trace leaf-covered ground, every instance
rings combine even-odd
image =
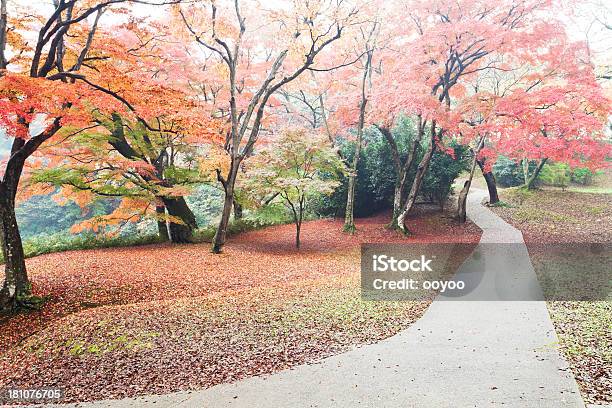
[[[505,190],[500,198],[511,206],[494,208],[497,213],[523,232],[536,273],[553,268],[564,269],[580,273],[581,268],[577,263],[587,260],[586,264],[593,265],[602,270],[597,264],[597,255],[572,261],[567,254],[557,253],[546,249],[547,243],[559,243],[571,245],[578,250],[585,244],[599,243],[609,245],[612,241],[612,194],[596,194],[554,190],[539,191],[527,194],[516,190]],[[612,404],[612,300],[609,293],[606,300],[590,301],[548,301],[548,308],[560,341],[560,347],[571,366],[579,385],[584,399],[587,403],[600,404]],[[585,279],[593,279],[593,274],[585,274]],[[607,274],[603,276],[609,283],[609,268]]]
[[[27,261],[36,295],[49,297],[43,311],[13,317],[2,322],[0,329],[0,389],[11,386],[28,387],[57,386],[66,388],[66,401],[113,398],[200,388],[319,360],[323,357],[388,337],[408,326],[422,315],[430,302],[367,302],[361,300],[359,290],[359,244],[365,242],[477,242],[481,231],[472,224],[460,226],[440,214],[422,213],[410,222],[414,235],[406,238],[384,228],[387,217],[381,216],[358,221],[358,232],[353,236],[342,233],[340,221],[321,220],[305,223],[303,227],[303,249],[297,253],[293,247],[294,231],[291,225],[273,227],[240,235],[231,240],[222,255],[212,255],[205,245],[170,246],[160,245],[133,248],[78,251],[44,255]]]
[[[501,199],[510,207],[496,207],[492,208],[497,214],[522,231],[526,242],[538,242],[544,239],[549,242],[606,243],[612,242],[612,195],[555,190],[541,190],[533,192],[526,192],[521,189],[509,189],[501,192]]]

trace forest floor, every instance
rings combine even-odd
[[[612,195],[606,193],[607,185],[603,184],[595,187],[599,193],[580,192],[573,190],[548,189],[527,192],[516,189],[508,189],[501,192],[501,199],[506,205],[492,208],[496,213],[522,231],[536,272],[539,276],[553,269],[558,273],[583,274],[587,286],[609,288],[604,293],[600,293],[594,301],[578,301],[575,296],[570,300],[549,299],[548,308],[560,340],[560,347],[571,366],[586,403],[607,404],[612,403],[612,323],[612,298],[609,292],[610,243],[612,243]],[[605,247],[607,251],[594,256],[593,249]],[[600,286],[594,279],[603,279]],[[595,276],[594,270],[601,272],[600,276]],[[559,285],[560,279],[553,284]],[[589,267],[592,274],[587,274]],[[585,260],[589,266],[585,268]]]
[[[208,245],[153,245],[138,247],[64,252],[40,256],[27,261],[35,294],[48,299],[43,310],[15,316],[0,322],[0,389],[11,387],[61,387],[66,389],[66,402],[125,397],[204,388],[250,376],[268,373],[310,362],[388,337],[407,327],[424,313],[431,301],[409,302],[368,302],[361,299],[359,286],[360,244],[367,242],[456,242],[477,243],[482,232],[473,223],[459,225],[447,215],[423,206],[410,221],[411,236],[405,237],[385,228],[388,214],[357,220],[358,232],[352,236],[342,233],[342,222],[337,220],[308,221],[303,227],[302,250],[294,249],[294,227],[290,224],[237,235],[229,242],[221,255],[210,254]]]

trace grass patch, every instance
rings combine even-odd
[[[609,367],[612,362],[612,338],[609,333],[612,326],[612,302],[608,300],[589,302],[548,302],[548,308],[560,341],[560,347],[571,366],[575,375],[586,403],[599,404],[607,404],[612,402],[612,396],[609,392],[610,376]]]
[[[593,215],[598,215],[602,214],[606,211],[607,207],[608,206],[596,206],[592,207],[588,207],[587,206],[586,211]]]
[[[612,188],[610,187],[587,186],[586,187],[576,186],[571,186],[566,189],[566,191],[569,191],[582,193],[605,194],[612,194]]]
[[[77,334],[73,337],[62,342],[56,343],[49,342],[43,337],[33,336],[25,346],[26,350],[31,353],[40,356],[45,353],[57,354],[78,357],[87,355],[100,356],[107,353],[126,350],[135,352],[154,348],[154,339],[160,336],[158,332],[137,332],[115,328],[108,328],[103,325],[99,325],[97,330],[92,337],[90,332],[88,337]]]
[[[541,209],[537,208],[519,208],[514,214],[514,216],[518,221],[523,222],[572,222],[577,221],[573,217],[548,210]]]
[[[521,186],[519,187],[515,187],[506,189],[505,192],[509,199],[516,202],[521,205],[527,201],[535,196],[537,192],[534,190],[530,190],[525,187]]]
[[[493,204],[489,204],[488,206],[490,207],[497,208],[511,208],[513,207],[511,204],[501,200]]]

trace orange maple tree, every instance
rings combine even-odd
[[[165,29],[160,22],[137,22],[130,20],[127,24],[110,28],[100,33],[94,43],[96,51],[101,57],[83,73],[65,75],[111,97],[114,103],[104,106],[90,108],[94,127],[58,146],[53,146],[50,156],[56,159],[52,170],[37,171],[35,182],[61,186],[73,197],[75,193],[126,198],[113,214],[97,217],[79,226],[95,228],[105,225],[120,225],[146,217],[157,218],[160,238],[174,242],[189,242],[197,225],[195,216],[185,201],[191,185],[210,181],[211,166],[217,164],[216,160],[209,158],[212,145],[222,139],[223,122],[213,118],[206,103],[202,103],[189,85],[192,79],[187,54]],[[106,76],[103,81],[99,81],[95,72],[104,72]]]
[[[2,246],[5,263],[5,279],[0,294],[0,309],[10,309],[19,304],[27,305],[31,290],[26,271],[23,248],[15,214],[15,201],[21,178],[29,158],[38,154],[40,146],[55,139],[65,138],[90,124],[90,106],[106,106],[111,103],[111,95],[93,87],[82,73],[90,64],[105,58],[94,54],[92,46],[103,14],[125,14],[129,4],[128,0],[88,1],[71,0],[58,2],[52,7],[30,7],[9,3],[3,0],[0,26],[3,30],[0,40],[0,125],[12,141],[9,156],[2,161],[0,188],[0,209]],[[97,72],[99,76],[104,76],[104,72]]]

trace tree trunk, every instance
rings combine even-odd
[[[296,247],[299,251],[301,242],[300,243],[301,226],[301,222],[297,222],[296,225],[296,239],[295,244],[296,242]]]
[[[464,184],[464,186],[459,195],[458,199],[457,214],[457,218],[460,223],[465,223],[467,218],[466,213],[466,206],[467,198],[471,184],[475,171],[478,161],[478,155],[484,145],[485,138],[481,137],[476,148],[473,152],[473,160],[470,171],[468,180]]]
[[[396,180],[394,193],[393,210],[392,219],[390,225],[391,228],[397,228],[397,218],[401,212],[405,181],[407,173],[406,169],[408,166],[402,166],[399,149],[393,137],[391,130],[387,127],[376,125],[381,134],[382,134],[390,147],[397,179]]]
[[[356,166],[353,166],[353,169],[351,169],[351,173],[349,176],[348,185],[347,202],[345,212],[345,221],[343,229],[347,232],[354,233],[355,229],[354,218],[354,205],[355,195],[356,173]]]
[[[7,25],[8,21],[7,10],[7,0],[0,0],[0,69],[6,69],[7,67],[6,51],[7,37]]]
[[[406,233],[407,231],[405,224],[405,219],[413,207],[419,192],[424,177],[428,169],[429,164],[435,150],[436,142],[436,123],[432,121],[431,128],[431,139],[427,150],[417,168],[414,180],[403,210],[397,220],[398,227],[402,232]]]
[[[533,173],[526,182],[525,187],[530,190],[534,188],[535,187],[535,183],[543,167],[546,163],[547,162],[547,158],[543,158],[540,162],[536,168]]]
[[[494,204],[499,202],[499,198],[497,189],[496,182],[494,175],[491,171],[485,172],[485,159],[481,160],[478,160],[477,163],[480,168],[487,185],[489,196],[489,204]]]
[[[300,238],[301,240],[301,227],[303,222],[303,218],[305,199],[304,195],[300,194],[300,199],[299,199],[297,211],[296,212],[295,208],[287,198],[290,204],[294,214],[294,218],[296,225],[296,247],[299,251],[301,243]]]
[[[529,160],[526,158],[521,161],[523,172],[524,184],[527,185],[529,180]]]
[[[183,223],[176,223],[171,220],[169,224],[170,240],[174,243],[187,243],[192,242],[193,232],[197,228],[197,224],[195,216],[188,206],[183,196],[174,198],[162,198],[167,211],[170,216],[180,219]]]
[[[19,182],[29,151],[23,151],[27,146],[25,141],[17,138],[13,142],[11,150],[11,157],[5,168],[5,173],[0,183],[0,239],[5,265],[5,279],[0,294],[0,311],[11,311],[25,302],[27,298],[31,296],[31,286],[27,274],[24,251],[15,213],[15,200]],[[57,130],[52,130],[53,133],[39,134],[37,143],[49,134],[53,134]]]
[[[321,111],[321,115],[322,119],[328,139],[332,147],[335,147],[336,145],[334,138],[331,132],[327,116],[324,100],[323,98],[323,94],[319,94],[319,102]],[[338,148],[337,153],[338,151],[338,155],[342,160],[342,156],[340,151]],[[312,70],[311,73],[314,77],[314,73]]]
[[[366,91],[366,85],[368,77],[370,73],[373,50],[368,50],[367,55],[366,62],[363,73],[361,85],[361,97],[359,119],[357,133],[357,141],[355,149],[351,171],[349,175],[348,193],[345,217],[344,231],[354,233],[355,229],[354,216],[354,211],[355,189],[359,161],[365,123],[365,114],[368,101]]]
[[[466,204],[467,198],[469,191],[471,180],[466,180],[462,189],[458,197],[457,218],[460,223],[465,223],[467,218],[466,213]]]
[[[423,135],[424,124],[422,119],[419,115],[418,122],[417,137],[413,140],[405,162],[401,164],[399,149],[389,129],[383,127],[377,126],[379,130],[385,138],[391,149],[393,158],[394,165],[397,175],[397,179],[395,185],[392,220],[389,227],[394,229],[398,227],[397,220],[405,203],[405,192],[408,179],[414,160]]]
[[[394,193],[393,209],[392,218],[389,228],[395,229],[397,226],[397,219],[401,212],[405,186],[406,185],[399,180],[396,183]]]
[[[157,221],[159,237],[162,242],[166,242],[169,240],[168,225],[167,227],[165,207],[164,205],[157,205],[156,207]]]
[[[60,118],[55,118],[51,126],[42,133],[29,139],[27,142],[20,138],[15,138],[12,145],[10,157],[6,164],[4,175],[0,183],[0,241],[2,241],[2,249],[5,262],[5,280],[0,293],[0,310],[12,309],[17,306],[28,305],[28,299],[31,295],[31,286],[28,279],[22,242],[15,214],[15,199],[21,175],[27,158],[45,141],[52,137],[61,127]],[[29,125],[24,125],[29,130]]]
[[[223,245],[225,244],[227,236],[227,231],[234,200],[234,188],[236,181],[239,167],[239,163],[236,159],[232,159],[232,161],[227,179],[222,181],[225,194],[224,203],[221,218],[213,240],[212,251],[214,253],[221,253]]]
[[[5,311],[10,311],[15,309],[18,305],[19,300],[31,295],[31,287],[28,279],[22,242],[15,214],[15,204],[14,199],[5,189],[0,189],[0,216],[1,220],[0,237],[0,241],[2,245],[2,253],[4,257],[5,278],[3,286],[0,292],[0,310]]]
[[[393,228],[398,228],[398,219],[401,213],[401,210],[404,206],[406,201],[405,192],[408,179],[416,154],[422,135],[422,134],[414,140],[405,163],[398,176],[399,177],[398,184],[395,189],[394,196],[393,218],[391,224]]]
[[[241,204],[238,201],[234,200],[233,203],[234,216],[235,220],[239,220],[243,218],[243,208]]]

